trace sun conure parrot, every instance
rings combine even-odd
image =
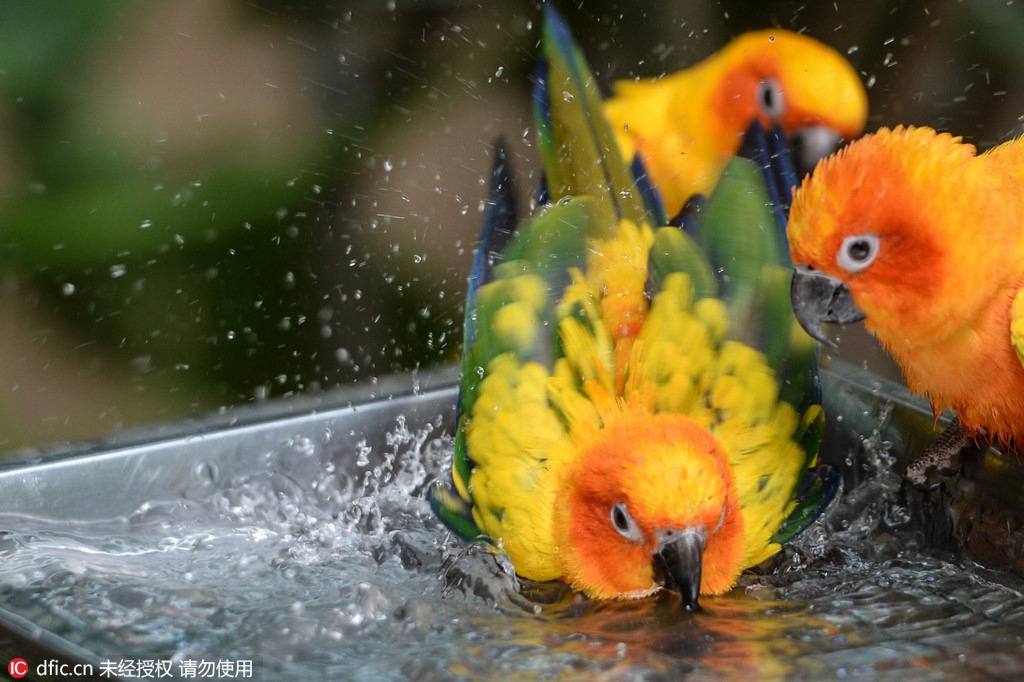
[[[801,531],[835,490],[835,479],[804,475],[816,460],[823,427],[816,372],[816,345],[796,324],[789,301],[790,272],[782,229],[774,221],[760,168],[743,159],[731,164],[691,235],[679,227],[659,227],[658,205],[618,152],[593,77],[561,18],[547,5],[535,99],[539,139],[548,203],[518,222],[505,155],[498,149],[483,231],[470,282],[451,484],[432,488],[430,498],[439,516],[464,539],[482,540],[509,557],[519,576],[535,581],[562,580],[593,598],[633,598],[666,588],[679,592],[687,608],[697,609],[699,594],[717,594],[732,589],[739,573],[778,552],[779,544]]]
[[[766,127],[777,123],[802,151],[797,163],[808,171],[817,160],[835,150],[840,138],[853,138],[863,131],[867,114],[867,94],[855,70],[837,51],[813,39],[781,28],[743,34],[714,55],[689,68],[664,77],[616,82],[605,109],[624,155],[630,161],[637,152],[657,188],[661,191],[669,217],[674,217],[693,194],[709,194],[730,158],[736,153],[744,133],[754,120]]]
[[[830,343],[819,324],[823,321],[843,324],[862,320],[901,367],[911,390],[929,397],[936,414],[951,407],[958,419],[936,446],[913,464],[907,473],[914,483],[923,483],[926,468],[943,464],[973,436],[986,435],[1007,446],[1024,444],[1024,163],[1024,140],[1016,139],[981,154],[959,138],[924,127],[896,127],[863,137],[820,164],[795,193],[788,231],[797,271],[792,292],[794,306],[806,330],[824,343]]]

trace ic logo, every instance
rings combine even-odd
[[[25,677],[28,673],[29,665],[23,658],[15,658],[10,661],[8,665],[8,672],[11,677],[17,679]]]

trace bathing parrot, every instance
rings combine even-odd
[[[560,579],[593,598],[633,598],[665,588],[679,593],[686,608],[697,609],[699,595],[731,590],[740,572],[763,561],[807,525],[836,490],[836,480],[813,470],[823,430],[816,371],[816,345],[796,324],[789,301],[790,272],[783,232],[773,217],[761,168],[745,160],[734,161],[690,232],[664,224],[658,200],[620,156],[591,74],[562,19],[548,5],[536,82],[535,107],[547,202],[522,222],[517,217],[505,152],[498,148],[480,243],[470,279],[456,435],[450,484],[434,486],[428,495],[440,518],[460,535],[507,554],[520,577],[536,581]]]
[[[621,149],[628,161],[637,153],[663,197],[669,217],[675,216],[688,198],[697,193],[709,194],[729,160],[737,151],[744,132],[754,120],[766,126],[777,123],[802,151],[800,163],[805,170],[835,149],[841,137],[852,138],[862,133],[867,114],[867,98],[864,86],[849,63],[833,49],[809,37],[780,29],[744,33],[717,53],[694,66],[671,75],[649,79],[617,82],[605,107]]]
[[[794,308],[808,332],[829,344],[819,322],[851,323],[861,319],[901,367],[911,390],[928,396],[936,413],[951,407],[958,419],[934,448],[913,464],[907,473],[914,483],[924,483],[924,469],[944,463],[973,436],[986,435],[1009,447],[1024,445],[1024,208],[1024,138],[1008,142],[979,155],[972,144],[929,128],[900,126],[863,137],[820,164],[795,193],[789,226],[793,262],[799,267],[792,288]]]

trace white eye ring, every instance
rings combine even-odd
[[[618,533],[628,540],[635,542],[641,542],[644,538],[643,533],[636,522],[629,513],[624,503],[615,503],[612,507],[610,513],[610,519],[614,527]]]
[[[756,104],[760,112],[770,120],[777,121],[785,112],[785,99],[780,84],[776,80],[769,78],[764,78],[758,84],[755,93]]]
[[[837,264],[847,272],[856,273],[866,269],[876,258],[880,244],[880,240],[878,236],[871,234],[849,236],[845,238],[837,254]]]

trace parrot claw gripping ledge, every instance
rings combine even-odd
[[[547,203],[523,220],[517,218],[507,157],[497,147],[484,225],[469,284],[457,426],[450,483],[431,489],[431,503],[442,520],[460,536],[508,555],[519,577],[535,582],[561,580],[592,598],[638,598],[666,589],[678,593],[685,608],[698,610],[700,596],[730,591],[741,571],[763,562],[807,527],[838,491],[838,477],[829,468],[815,466],[824,425],[817,371],[817,345],[798,327],[789,302],[790,269],[784,227],[772,204],[772,195],[788,201],[793,176],[777,177],[790,168],[781,135],[755,127],[761,161],[731,160],[698,217],[682,228],[667,225],[658,195],[645,180],[641,162],[623,160],[593,78],[564,21],[547,6],[536,85],[535,112]]]

